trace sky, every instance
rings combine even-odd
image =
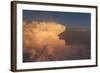
[[[23,62],[44,61],[48,61],[65,60],[69,60],[86,59],[90,59],[90,32],[87,31],[83,32],[84,31],[83,27],[86,28],[85,31],[88,28],[90,28],[91,20],[90,22],[91,15],[89,13],[85,13],[65,12],[60,12],[42,11],[24,10],[23,11],[23,21],[27,21],[30,23],[24,23],[23,25],[24,29],[23,33],[24,37],[23,37],[24,39],[23,44],[24,42],[23,49],[24,47],[23,56]],[[71,28],[72,31],[71,32],[66,29],[67,25],[70,29]],[[73,30],[77,30],[78,29],[78,31],[73,31]],[[37,22],[40,21],[39,23]],[[33,25],[35,24],[35,26]],[[78,28],[76,28],[77,26]],[[34,22],[35,20],[35,23]],[[52,23],[53,22],[55,23]],[[76,29],[73,29],[74,28]]]
[[[28,10],[23,10],[23,21],[31,21],[29,22],[37,20],[35,21],[52,21],[62,24],[69,26],[70,28],[79,27],[90,28],[91,20],[90,22],[91,16],[91,14],[89,13],[81,13],[77,12],[79,13],[73,12],[62,12],[48,11],[42,11]]]

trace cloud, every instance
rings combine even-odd
[[[23,43],[24,51],[24,53],[29,53],[30,55],[30,59],[36,61],[43,61],[52,60],[56,60],[61,58],[63,58],[59,56],[63,56],[59,53],[62,52],[64,52],[64,50],[69,48],[69,45],[64,41],[66,40],[60,39],[59,35],[65,31],[65,30],[69,30],[63,25],[55,22],[47,22],[43,21],[39,22],[37,21],[33,21],[31,22],[24,22],[23,25],[23,37],[24,37],[23,41],[24,45]]]

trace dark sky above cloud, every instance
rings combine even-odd
[[[79,27],[84,27],[82,28],[86,27],[84,28],[90,28],[91,20],[90,22],[91,17],[91,14],[89,13],[83,13],[69,12],[61,12],[47,11],[41,11],[27,10],[23,10],[23,20],[26,21],[24,20],[30,21],[35,20],[40,21],[38,20],[42,21],[40,20],[47,21],[54,21],[59,23],[64,24],[70,27],[71,28],[73,28],[76,27],[74,28]]]

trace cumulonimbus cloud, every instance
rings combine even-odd
[[[31,22],[24,22],[23,27],[23,43],[24,53],[29,53],[31,54],[30,58],[31,60],[40,61],[55,60],[62,58],[62,57],[59,56],[63,56],[59,53],[61,52],[65,51],[64,50],[69,48],[69,45],[64,41],[66,40],[60,39],[59,35],[65,31],[66,30],[68,30],[64,25],[56,23],[57,22],[47,22],[43,21],[39,22],[37,21],[33,21]]]

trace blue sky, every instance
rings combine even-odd
[[[32,20],[36,21],[34,20],[39,21],[52,21],[66,25],[73,28],[75,27],[79,27],[90,28],[91,23],[90,19],[91,21],[91,14],[89,13],[83,13],[69,12],[61,12],[47,11],[41,11],[27,10],[23,10],[23,20],[26,21],[34,21]]]

